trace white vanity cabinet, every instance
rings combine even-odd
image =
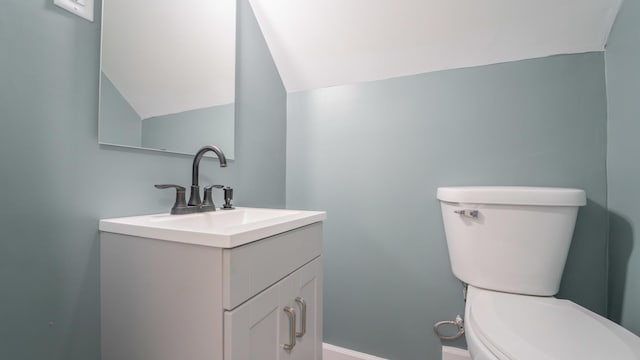
[[[102,360],[262,360],[277,359],[322,360],[322,222],[315,222],[310,224],[239,246],[226,248],[176,241],[162,240],[101,230],[100,237],[101,279],[101,320]]]

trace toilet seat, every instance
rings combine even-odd
[[[600,360],[604,359],[629,360],[640,360],[640,338],[618,325],[567,300],[562,300],[550,297],[538,297],[503,293],[479,289],[470,286],[467,299],[467,310],[465,321],[478,339],[498,360]]]

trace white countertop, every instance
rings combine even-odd
[[[232,248],[310,224],[326,220],[326,211],[310,211],[279,209],[253,208],[237,208],[232,210],[222,210],[184,215],[157,214],[107,219],[99,220],[99,231],[191,244],[223,248]]]

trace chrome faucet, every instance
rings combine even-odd
[[[221,167],[227,167],[227,162],[224,153],[217,147],[213,145],[209,145],[201,148],[195,155],[192,167],[192,182],[190,196],[188,203],[189,206],[202,206],[203,204],[200,197],[199,178],[199,168],[200,162],[205,153],[209,151],[214,152],[217,156]],[[205,199],[207,203],[211,199],[210,195],[211,187],[205,190]]]

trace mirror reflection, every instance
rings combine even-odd
[[[193,0],[171,1],[139,0],[103,0],[99,127],[99,143],[173,152],[192,154],[205,144],[217,144],[230,159],[234,157],[235,67],[236,0]]]

